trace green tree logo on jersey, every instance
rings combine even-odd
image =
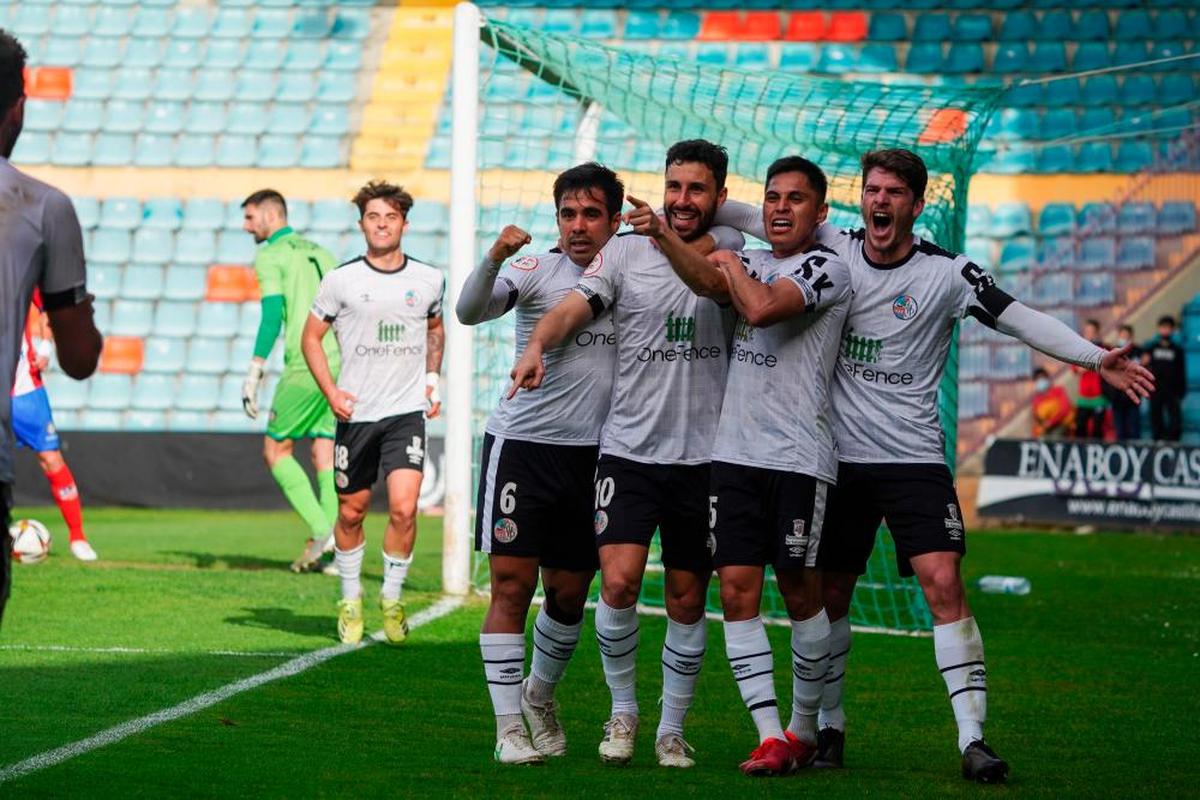
[[[397,343],[404,340],[405,326],[400,323],[387,323],[381,320],[377,326],[377,342],[382,343]]]
[[[749,342],[754,340],[755,327],[748,323],[745,318],[739,317],[735,326],[734,337],[737,341]]]
[[[665,321],[666,335],[667,342],[690,342],[694,340],[695,330],[695,322],[693,317],[676,317],[669,312]]]
[[[878,363],[883,345],[882,340],[855,335],[851,329],[844,335],[842,346],[842,356],[847,359],[867,363]]]

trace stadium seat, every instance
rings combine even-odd
[[[299,165],[304,168],[317,169],[329,169],[342,166],[345,162],[342,152],[341,141],[338,137],[318,136],[306,136],[303,141],[299,159]]]
[[[188,69],[162,68],[154,71],[154,77],[146,84],[152,88],[154,100],[187,101],[192,99],[195,93],[195,71]]]
[[[981,236],[990,236],[991,216],[990,208],[986,205],[977,202],[968,205],[966,227],[968,235]]]
[[[959,379],[968,380],[988,376],[989,349],[987,345],[966,345],[959,348]]]
[[[952,39],[952,30],[949,15],[942,13],[928,13],[917,15],[913,30],[912,37],[912,42],[932,42],[941,43]]]
[[[176,39],[184,39],[201,40],[208,37],[213,28],[213,13],[207,6],[189,5],[176,8],[171,35]]]
[[[279,102],[305,103],[313,100],[317,90],[316,82],[311,74],[301,73],[286,73],[281,76],[275,92],[275,100]]]
[[[1036,40],[1065,42],[1074,38],[1074,25],[1070,10],[1063,9],[1055,9],[1043,12],[1040,16],[1036,27],[1032,32],[1031,38]]]
[[[618,37],[618,25],[615,11],[608,9],[584,8],[579,23],[579,35],[586,38],[613,39]]]
[[[1035,304],[1042,307],[1069,304],[1073,301],[1074,275],[1064,272],[1055,272],[1038,276],[1034,279],[1032,299]],[[998,373],[995,377],[1001,377]]]
[[[52,159],[54,164],[65,166],[83,166],[91,163],[93,152],[93,134],[62,131],[53,137],[53,143],[47,151],[47,160]]]
[[[109,336],[104,339],[98,370],[102,373],[133,375],[141,371],[144,357],[143,340],[135,337]]]
[[[311,206],[308,201],[301,199],[288,199],[287,205],[289,225],[298,230],[303,231],[309,228],[311,217]]]
[[[169,33],[174,20],[174,11],[163,8],[152,8],[142,7],[136,15],[130,33],[134,37],[149,39],[157,39],[166,37]]]
[[[859,56],[857,70],[864,72],[893,73],[899,71],[898,63],[894,46],[884,43],[868,43],[863,46]]]
[[[981,236],[969,236],[966,240],[964,252],[972,262],[986,269],[991,269],[995,262],[993,254],[994,244],[992,239]]]
[[[289,44],[282,68],[288,71],[316,71],[320,69],[325,59],[324,41],[294,41]]]
[[[805,72],[811,71],[815,68],[819,55],[817,47],[811,44],[791,42],[780,45],[780,55],[779,68],[784,71]]]
[[[87,289],[98,298],[104,300],[116,298],[120,293],[123,268],[117,264],[105,263],[94,258],[91,251],[95,248],[89,248],[84,250],[88,258],[88,268]]]
[[[1079,276],[1078,288],[1074,298],[1075,304],[1085,307],[1091,307],[1113,303],[1115,299],[1115,292],[1114,279],[1112,273],[1105,272],[1097,274],[1088,274]]]
[[[331,104],[348,103],[354,100],[356,95],[356,86],[354,80],[340,73],[323,73],[318,77],[317,94],[316,99],[318,103]]]
[[[817,11],[793,11],[788,17],[786,29],[783,34],[784,40],[807,42],[824,40],[828,27],[828,22],[824,13]]]
[[[1154,153],[1151,144],[1145,141],[1136,141],[1126,140],[1118,143],[1115,165],[1117,172],[1140,172],[1150,168],[1154,162]]]
[[[1079,146],[1076,157],[1076,163],[1080,172],[1101,173],[1112,171],[1112,151],[1110,142],[1106,141],[1085,142]]]
[[[215,237],[211,232],[204,230],[181,230],[176,236],[175,263],[186,265],[209,265],[215,260]]]
[[[195,302],[166,300],[158,303],[154,317],[152,329],[155,336],[177,338],[182,340],[191,337],[197,333],[197,314]],[[172,270],[177,270],[181,268],[172,268],[168,273],[168,290],[171,280]]]
[[[264,133],[268,128],[268,113],[266,105],[260,102],[238,102],[230,104],[228,108],[228,122],[225,129],[228,133],[254,136]]]
[[[998,270],[1002,272],[1017,272],[1026,271],[1032,268],[1035,260],[1034,248],[1032,240],[1023,237],[1012,239],[1005,243],[1001,250],[999,259]]]
[[[989,385],[984,382],[963,382],[959,388],[958,419],[971,419],[987,415],[989,411]]]
[[[1107,10],[1094,9],[1082,11],[1075,26],[1074,38],[1078,40],[1092,40],[1105,41],[1110,38],[1110,29],[1109,18]]]
[[[216,165],[222,167],[247,167],[255,165],[257,154],[257,144],[256,137],[236,134],[227,134],[220,137],[217,143],[215,159]]]
[[[85,232],[99,225],[100,209],[99,200],[94,197],[79,196],[71,198],[81,227]]]
[[[103,130],[112,133],[136,133],[144,128],[145,107],[140,101],[131,101],[114,99],[108,101],[105,107],[103,123]]]
[[[153,70],[143,67],[122,67],[110,73],[112,81],[108,92],[105,96],[110,96],[116,99],[130,101],[134,100],[141,101],[146,100],[155,88],[155,75]],[[79,76],[99,74],[99,71],[88,71]],[[78,85],[75,94],[79,96]]]
[[[194,98],[201,101],[224,102],[229,100],[233,97],[237,79],[234,73],[229,70],[206,70],[199,73],[194,92]]]
[[[181,225],[184,229],[193,230],[214,231],[222,227],[224,218],[224,205],[221,201],[209,198],[203,198],[191,197],[186,200],[183,206]]]
[[[632,41],[653,40],[660,38],[660,14],[658,10],[632,10],[627,13],[624,32],[624,39]]]
[[[61,68],[66,67],[75,67],[81,62],[83,55],[83,41],[78,38],[58,38],[67,36],[61,32],[56,38],[51,38],[46,41],[45,47],[39,58],[41,63],[54,65]]]
[[[183,103],[172,101],[150,101],[143,116],[145,132],[163,134],[175,134],[180,132],[184,122],[184,107]]]
[[[341,42],[331,41],[328,45],[325,55],[324,65],[326,69],[344,72],[356,72],[361,68],[362,60],[362,48],[353,42]]]
[[[857,70],[857,60],[853,46],[834,43],[824,45],[816,68],[817,72],[836,74],[841,74]]]
[[[126,267],[122,279],[120,290],[120,297],[137,300],[156,300],[162,298],[165,271],[162,265],[139,264]]]
[[[179,137],[177,152],[174,165],[182,167],[205,167],[210,166],[214,163],[215,155],[215,144],[212,135],[191,133]]]
[[[897,42],[908,39],[907,24],[904,14],[883,12],[871,13],[867,38],[872,41]]]
[[[1080,116],[1078,129],[1080,133],[1094,134],[1111,132],[1116,126],[1114,114],[1108,106],[1085,108]]]
[[[1146,46],[1146,42],[1140,41],[1117,41],[1112,54],[1112,66],[1123,66],[1141,63],[1149,59],[1150,55]]]
[[[1196,229],[1197,212],[1194,203],[1189,201],[1168,201],[1163,203],[1158,216],[1157,230],[1160,234],[1171,235],[1190,233]]]
[[[224,221],[221,227],[230,230],[240,230],[244,222],[244,210],[241,206],[242,200],[234,198],[228,201],[225,205]]]
[[[1075,151],[1072,146],[1064,144],[1042,145],[1037,154],[1037,171],[1041,173],[1070,173],[1077,172]]]
[[[955,75],[979,72],[984,71],[984,53],[981,45],[974,43],[965,43],[955,42],[950,45],[943,67],[945,73]]]
[[[24,132],[48,132],[58,130],[61,126],[61,121],[63,116],[64,104],[60,102],[35,99],[28,99],[25,108],[25,115]]]
[[[911,44],[905,63],[905,70],[911,73],[924,74],[935,73],[941,71],[943,64],[942,45],[938,42],[923,42]]]
[[[217,407],[219,394],[219,379],[213,375],[185,374],[180,377],[176,392],[175,408],[187,411],[209,411]]]
[[[1131,236],[1122,238],[1118,246],[1116,257],[1116,267],[1120,270],[1134,270],[1153,268],[1156,262],[1154,237],[1148,236]]]
[[[132,400],[132,380],[130,376],[125,374],[111,374],[101,373],[93,376],[90,380],[90,385],[86,407],[90,409],[111,410],[122,410],[129,407]]]
[[[164,411],[170,409],[173,405],[176,379],[174,375],[154,373],[143,373],[135,377],[132,392],[132,408],[139,410],[147,410]]]
[[[953,22],[952,38],[957,41],[964,42],[983,42],[991,39],[992,29],[992,22],[989,14],[958,14]]]
[[[1031,72],[1050,73],[1058,73],[1067,71],[1067,58],[1065,46],[1062,41],[1041,41],[1034,44],[1027,67]]]
[[[1001,109],[992,119],[989,124],[985,135],[991,140],[1006,142],[1039,139],[1040,116],[1036,111],[1021,109]]]
[[[256,300],[243,302],[239,307],[237,334],[238,338],[249,338],[253,348],[253,340],[256,335],[261,318],[261,303]],[[250,354],[244,359],[235,359],[235,363],[241,363],[249,360]]]
[[[742,43],[734,49],[734,66],[740,69],[755,70],[768,70],[772,68],[771,53],[768,45],[760,43]]]
[[[1004,15],[997,38],[1002,43],[1018,42],[1023,43],[1036,37],[1041,24],[1032,11],[1022,9],[1012,11]]]
[[[150,333],[152,326],[154,304],[146,301],[119,298],[113,301],[112,318],[109,330],[104,332],[109,335],[144,337]]]
[[[225,373],[231,365],[229,361],[230,342],[228,338],[214,338],[207,336],[208,332],[201,322],[198,333],[204,334],[191,339],[188,343],[187,358],[185,364],[185,370],[187,374],[215,374],[219,375]]]
[[[1056,236],[1073,233],[1075,226],[1075,209],[1071,204],[1063,203],[1048,203],[1040,212],[1038,222],[1038,233],[1042,236]]]
[[[135,230],[133,237],[133,248],[131,261],[135,263],[165,265],[171,261],[174,245],[174,237],[172,231],[146,227]]]
[[[113,94],[115,76],[112,70],[104,68],[98,68],[87,70],[78,70],[73,74],[71,92],[71,103],[86,100],[105,100]]]
[[[299,157],[300,141],[293,135],[269,134],[261,137],[256,162],[257,166],[261,168],[289,168],[297,165]]]
[[[1048,268],[1069,269],[1074,264],[1076,256],[1074,239],[1069,235],[1043,237],[1038,246],[1037,255],[1037,265],[1042,268]]]
[[[1080,241],[1078,254],[1075,264],[1078,269],[1089,271],[1114,268],[1116,261],[1116,243],[1114,238],[1109,236],[1087,236]]]
[[[139,38],[135,37],[128,40],[126,51],[123,61],[124,66],[153,68],[159,66],[163,59],[165,50],[165,42],[158,38]]]
[[[52,23],[51,8],[46,5],[31,3],[26,3],[17,6],[9,18],[7,26],[12,34],[22,39],[26,39],[44,35],[50,32]]]
[[[96,132],[100,128],[104,106],[103,101],[78,98],[71,98],[65,105],[61,125],[62,131],[88,133]]]
[[[992,362],[990,374],[995,377],[1003,379],[1025,378],[1031,374],[1032,368],[1030,349],[1023,344],[1012,344],[996,347],[992,353]]]
[[[1163,75],[1161,81],[1158,96],[1158,102],[1164,106],[1182,104],[1194,99],[1197,95],[1197,88],[1193,76],[1185,73]]]
[[[1149,12],[1143,9],[1127,9],[1120,12],[1115,26],[1114,35],[1117,40],[1139,40],[1153,39],[1155,34]]]
[[[123,231],[129,231],[138,228],[142,223],[143,214],[140,202],[136,198],[111,197],[102,202],[100,212],[99,225],[104,228]]]
[[[336,15],[331,32],[332,39],[341,39],[360,40],[366,38],[370,29],[370,17],[368,12],[357,9],[340,8]]]
[[[1082,103],[1087,106],[1092,107],[1108,106],[1117,102],[1119,93],[1118,85],[1115,77],[1110,74],[1094,75],[1084,80],[1081,97]]]
[[[216,264],[208,269],[205,296],[210,305],[240,303],[249,300],[252,292],[257,286],[250,268],[234,264]]]
[[[1117,231],[1123,235],[1152,233],[1156,227],[1156,211],[1153,205],[1148,202],[1131,201],[1121,204],[1118,209],[1117,224]]]
[[[835,11],[831,13],[829,26],[825,37],[827,41],[836,42],[854,43],[861,42],[868,38],[868,25],[866,15],[860,11]]]
[[[260,71],[273,71],[281,68],[287,56],[289,48],[287,42],[282,40],[276,41],[268,40],[254,42],[253,46],[249,47],[243,64],[244,68]],[[276,76],[271,75],[272,85]]]
[[[1078,226],[1085,234],[1110,234],[1116,232],[1116,211],[1112,205],[1105,202],[1092,202],[1084,205],[1079,211]]]
[[[999,44],[993,61],[993,71],[998,74],[1008,74],[1024,72],[1029,61],[1029,50],[1027,42],[1021,41],[1019,42],[1003,42]]]
[[[133,24],[133,15],[128,8],[100,5],[95,10],[91,23],[90,35],[113,37],[123,37],[131,31]],[[56,34],[59,26],[55,25]]]
[[[1071,67],[1073,71],[1082,72],[1106,68],[1112,66],[1112,57],[1109,51],[1107,42],[1098,42],[1086,41],[1078,44],[1074,56]]]
[[[330,24],[328,18],[323,13],[299,13],[295,18],[292,24],[291,33],[291,38],[302,40],[306,39],[313,40],[326,39],[330,31]]]
[[[85,406],[89,387],[88,383],[74,380],[59,372],[48,372],[43,376],[44,384],[52,400],[56,425],[60,430],[64,428],[60,419],[60,412],[78,410]]]
[[[255,254],[253,241],[249,235],[239,228],[235,230],[227,229],[219,232],[217,238],[216,262],[223,264],[248,264],[253,262]]]
[[[1048,110],[1042,115],[1040,133],[1040,138],[1049,141],[1069,138],[1075,135],[1079,129],[1079,125],[1074,108],[1053,108]]]
[[[1158,87],[1151,75],[1141,74],[1130,74],[1125,76],[1120,88],[1119,99],[1120,103],[1127,107],[1136,107],[1154,104],[1158,93]]]

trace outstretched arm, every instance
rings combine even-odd
[[[520,388],[537,389],[544,379],[545,370],[542,357],[545,350],[555,347],[568,337],[572,332],[586,324],[593,316],[592,309],[587,300],[577,291],[573,291],[540,319],[531,334],[525,349],[510,374],[513,381],[506,396],[511,399]]]
[[[729,288],[724,274],[702,254],[695,250],[670,229],[647,203],[630,195],[626,197],[635,208],[625,215],[625,221],[632,226],[636,233],[652,238],[669,261],[680,279],[697,295],[725,301],[729,298]]]
[[[730,289],[730,295],[734,308],[750,325],[761,328],[804,313],[806,306],[804,294],[796,284],[789,280],[778,280],[768,286],[748,274],[742,261],[737,255],[729,251],[718,251],[709,258],[725,276]]]

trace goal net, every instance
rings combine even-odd
[[[970,161],[1000,91],[995,87],[939,86],[896,80],[885,82],[731,65],[737,57],[727,45],[690,44],[680,49],[619,47],[492,18],[479,18],[475,43],[460,27],[470,25],[474,7],[460,7],[456,49],[456,86],[468,95],[477,81],[477,105],[455,96],[453,141],[445,129],[430,147],[448,152],[459,190],[450,204],[467,226],[465,205],[474,204],[475,239],[461,242],[465,228],[452,226],[452,291],[505,224],[518,224],[534,236],[528,253],[549,249],[557,239],[551,185],[558,171],[592,158],[618,171],[630,193],[654,201],[662,196],[665,151],[674,141],[703,137],[729,148],[729,197],[759,203],[766,166],[781,155],[799,153],[819,163],[830,179],[830,221],[857,227],[861,153],[882,147],[904,146],[920,154],[931,173],[919,233],[949,249],[962,250]],[[460,383],[474,395],[468,422],[464,414],[458,425],[469,426],[472,461],[468,486],[460,474],[457,520],[448,518],[447,536],[461,536],[471,501],[484,423],[507,386],[514,355],[512,315],[468,330],[474,365]],[[892,543],[883,529],[867,574],[859,584],[852,613],[853,624],[906,631],[928,629],[931,620],[917,585],[897,576]],[[954,466],[957,401],[957,347],[951,353],[939,400],[949,462]],[[653,551],[641,601],[655,606],[663,603],[661,570]],[[476,555],[470,573],[474,587],[488,587],[487,560]],[[769,588],[764,613],[786,616],[779,593]],[[479,66],[474,76],[464,76],[467,58]],[[709,608],[720,610],[715,580]],[[467,441],[465,430],[455,441]]]

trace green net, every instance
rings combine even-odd
[[[550,187],[558,171],[593,158],[620,172],[630,192],[652,201],[661,198],[665,148],[684,138],[704,138],[727,146],[730,158],[729,197],[757,203],[767,165],[782,155],[799,153],[819,163],[830,178],[830,221],[845,226],[859,226],[860,155],[879,147],[902,146],[916,151],[929,167],[930,179],[918,233],[952,250],[962,250],[967,188],[973,154],[1000,91],[996,86],[939,86],[910,82],[884,82],[770,70],[740,70],[709,65],[680,53],[619,48],[487,19],[482,29],[478,154],[479,248],[486,248],[506,223],[520,225],[533,235],[532,253],[552,247],[557,237]],[[860,583],[851,617],[854,624],[907,631],[929,628],[930,620],[918,586],[897,576],[891,541],[882,530],[867,574]],[[514,356],[512,315],[476,329],[476,392],[474,412],[477,457],[484,423],[506,385]],[[951,353],[939,401],[949,462],[954,465],[957,403],[957,347]],[[642,596],[647,604],[662,604],[661,570],[653,553]],[[786,615],[776,591],[768,591],[763,610],[773,616]],[[487,587],[487,559],[477,557],[474,572],[476,586]],[[720,609],[715,584],[709,608]]]

